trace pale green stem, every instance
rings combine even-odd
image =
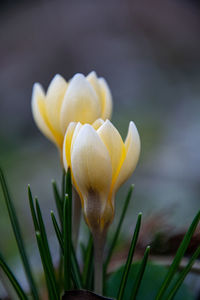
[[[81,216],[81,201],[79,196],[77,192],[73,186],[72,191],[72,207],[73,205],[72,212],[72,230],[72,239],[74,247],[75,251],[77,247],[77,245],[79,232]]]
[[[96,293],[101,295],[102,294],[103,286],[103,259],[104,249],[106,238],[106,233],[93,232],[94,250],[94,277],[95,275],[94,282],[94,289]]]

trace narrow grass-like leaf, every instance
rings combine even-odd
[[[42,237],[40,232],[38,230],[36,233],[36,237],[40,254],[43,267],[46,280],[49,296],[51,300],[59,300],[59,295],[55,286],[54,280],[53,280],[52,276],[51,271],[49,268],[49,262],[47,258],[46,251]]]
[[[182,284],[185,278],[190,271],[197,258],[200,256],[200,247],[198,247],[195,252],[190,259],[187,265],[179,275],[179,276],[172,288],[169,294],[166,299],[169,300],[175,299],[174,298],[178,290]]]
[[[62,199],[63,205],[64,207],[64,202],[66,191],[66,174],[65,169],[63,169],[62,178]]]
[[[73,247],[73,246],[72,244],[71,251],[71,265],[72,265],[71,269],[71,273],[74,285],[76,289],[81,289],[82,287],[82,280],[80,271],[76,256],[75,251]]]
[[[34,226],[35,230],[35,232],[39,232],[39,225],[36,213],[34,204],[32,195],[31,190],[29,185],[28,187],[28,192],[30,208],[32,216]],[[51,283],[45,273],[46,282],[47,284],[47,288],[49,295],[50,299],[54,300],[53,299],[53,295],[51,291],[52,287],[51,289]],[[40,250],[39,245],[38,246],[40,253],[41,258],[42,260],[42,255]],[[43,270],[45,270],[46,273],[46,269]],[[37,239],[37,234],[36,237]],[[38,244],[38,239],[37,242]],[[44,268],[44,264],[43,267]]]
[[[82,261],[85,261],[86,253],[86,247],[83,242],[80,242],[80,247],[82,259]]]
[[[181,243],[173,261],[164,280],[162,285],[156,297],[156,300],[160,300],[163,299],[163,296],[167,289],[171,281],[179,266],[181,260],[184,255],[187,248],[189,244],[195,230],[199,222],[200,218],[200,210],[195,217],[187,232],[184,237],[183,241]]]
[[[71,175],[71,171],[69,167],[68,170],[66,174],[66,180],[65,178],[66,183],[65,181],[66,187],[65,186],[66,191],[66,195],[67,193],[69,198],[72,202],[72,190]]]
[[[36,215],[34,204],[32,194],[30,187],[30,185],[28,185],[28,191],[29,203],[32,217],[35,229],[35,231],[38,231],[39,230],[39,226],[38,221]]]
[[[141,283],[144,273],[146,267],[149,254],[150,249],[150,245],[149,247],[148,245],[145,251],[143,259],[142,259],[140,267],[135,281],[134,284],[131,297],[132,300],[135,300],[137,296]]]
[[[136,225],[131,243],[131,245],[129,251],[127,260],[125,266],[124,271],[122,276],[122,280],[121,280],[119,289],[118,293],[117,300],[122,300],[123,298],[124,292],[126,285],[127,280],[131,265],[133,256],[135,249],[138,237],[141,224],[141,221],[142,213],[139,213],[138,216]]]
[[[63,274],[63,257],[61,249],[60,250],[60,257],[58,267],[58,277],[57,275],[58,281],[58,285],[60,293],[60,295],[63,290],[63,277],[64,279]]]
[[[55,232],[60,246],[62,252],[64,255],[64,244],[61,231],[60,230],[55,216],[53,211],[51,211],[51,216]]]
[[[0,181],[2,188],[5,200],[9,215],[12,227],[15,237],[19,251],[22,261],[27,278],[28,282],[30,286],[31,292],[35,300],[39,300],[39,298],[35,283],[33,277],[28,259],[26,252],[22,235],[20,228],[18,219],[16,214],[15,209],[10,196],[6,182],[3,172],[0,167]]]
[[[9,280],[16,292],[19,297],[19,299],[24,300],[28,300],[28,298],[22,288],[14,275],[8,266],[3,258],[3,257],[0,253],[0,266],[4,272],[7,276]]]
[[[81,289],[82,287],[81,279],[81,275],[80,271],[76,257],[75,252],[73,248],[73,245],[71,245],[72,249],[71,250],[71,269],[72,279],[74,284],[77,289]],[[51,211],[51,215],[53,224],[60,247],[63,255],[64,255],[64,244],[62,234],[59,228],[57,221],[53,212],[54,211]]]
[[[70,284],[71,282],[71,247],[72,243],[71,236],[71,213],[72,209],[71,204],[71,200],[68,195],[65,195],[64,204],[64,208],[63,225],[64,247],[64,285],[65,291],[69,290],[71,286]]]
[[[43,243],[43,247],[45,251],[46,255],[46,260],[48,261],[48,265],[49,271],[51,275],[54,286],[58,293],[59,290],[58,287],[56,280],[54,268],[52,259],[49,246],[48,241],[44,224],[42,214],[40,208],[39,203],[37,199],[37,197],[35,201],[36,207],[37,216],[39,227],[39,229]]]
[[[63,204],[62,199],[60,195],[55,181],[53,180],[52,179],[52,184],[54,196],[55,201],[57,210],[59,216],[59,220],[62,227],[63,226],[62,222],[63,218]]]
[[[118,239],[122,224],[128,207],[131,197],[134,187],[134,185],[132,184],[128,192],[124,205],[120,218],[118,225],[113,238],[108,254],[106,260],[104,264],[104,278],[107,270],[107,268],[109,263],[114,249],[116,245],[117,239]]]
[[[90,233],[87,247],[85,252],[85,256],[84,261],[85,261],[83,271],[83,287],[87,289],[88,288],[90,283],[91,275],[93,268],[92,260],[93,258],[93,241],[92,234]]]

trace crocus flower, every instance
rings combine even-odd
[[[98,118],[106,119],[111,117],[112,107],[112,97],[108,86],[105,80],[97,77],[95,72],[91,72],[87,77],[81,74],[76,74],[68,83],[61,75],[56,75],[52,80],[45,95],[43,88],[39,83],[35,83],[33,87],[32,100],[32,108],[33,116],[37,125],[44,135],[56,144],[62,152],[62,149],[65,132],[70,122],[72,121],[91,124]]]
[[[107,231],[108,226],[112,221],[114,216],[115,194],[118,189],[132,174],[137,164],[140,152],[140,138],[135,124],[131,121],[129,125],[128,134],[124,143],[118,131],[109,120],[104,121],[98,118],[92,125],[72,122],[68,127],[65,136],[63,148],[63,161],[66,171],[69,166],[71,170],[73,183],[81,199],[85,219],[93,234],[100,234]]]

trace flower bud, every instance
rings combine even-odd
[[[140,138],[136,127],[134,123],[130,122],[127,136],[124,143],[118,131],[109,120],[104,121],[98,118],[92,125],[71,122],[66,132],[63,147],[63,158],[64,166],[66,170],[70,167],[72,174],[73,183],[79,194],[82,204],[84,214],[87,224],[93,232],[101,232],[105,231],[114,218],[114,204],[115,194],[118,189],[131,175],[137,164],[140,152]]]
[[[61,151],[62,149],[64,136],[70,122],[72,121],[91,124],[98,118],[106,119],[111,117],[112,107],[112,97],[108,86],[105,80],[97,77],[95,72],[91,72],[87,77],[81,74],[77,74],[67,83],[64,78],[59,75],[56,75],[51,82],[47,90],[46,95],[42,87],[39,83],[35,83],[33,87],[32,100],[32,110],[34,119],[37,125],[44,135],[56,144]]]

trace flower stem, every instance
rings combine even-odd
[[[72,235],[72,239],[75,251],[77,247],[77,245],[79,232],[81,216],[81,201],[79,196],[77,192],[73,186],[72,189],[72,203],[73,207],[72,211],[73,217],[72,215],[73,228]]]
[[[95,275],[94,282],[94,291],[98,294],[102,294],[103,282],[103,257],[105,242],[106,238],[106,234],[104,233],[98,233],[94,232],[93,234],[94,248],[94,277]]]

